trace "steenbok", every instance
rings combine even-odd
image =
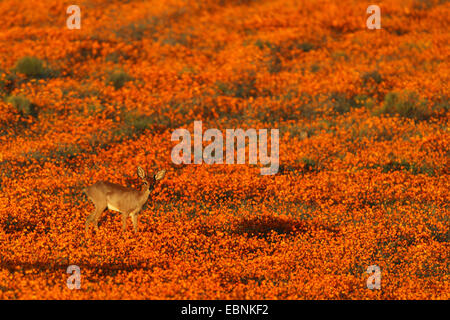
[[[144,186],[141,191],[132,188],[128,188],[120,185],[105,181],[100,181],[82,190],[95,205],[95,210],[87,217],[86,224],[86,233],[90,224],[93,224],[98,231],[98,222],[101,215],[106,208],[118,212],[122,214],[122,230],[125,231],[127,223],[127,218],[130,216],[132,220],[134,231],[137,233],[138,215],[148,198],[156,183],[165,176],[166,170],[160,170],[153,176],[150,183],[147,181],[145,171],[140,167],[138,167],[137,171],[139,178],[141,178],[144,184]]]

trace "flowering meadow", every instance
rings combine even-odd
[[[66,7],[76,3],[57,0],[3,0],[0,5],[0,299],[450,299],[449,246],[449,192],[450,2],[439,0],[380,0],[375,3],[355,0],[244,0],[158,1],[79,0],[81,29],[68,29]],[[193,132],[194,121],[202,121],[204,128],[279,129],[279,169],[275,175],[260,175],[261,164],[176,164],[171,160],[172,132],[181,127]],[[85,233],[85,220],[95,207],[81,190],[101,179],[138,189],[143,186],[135,172],[140,165],[151,175],[164,168],[166,176],[157,184],[139,217],[139,231],[134,233],[130,222],[122,233],[120,213],[106,209],[97,229]],[[368,29],[366,8],[373,3],[381,7],[381,29]],[[381,269],[381,289],[368,289],[368,267],[375,265]],[[81,267],[81,288],[68,289],[69,265]]]

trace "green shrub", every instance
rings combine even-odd
[[[427,101],[420,98],[417,93],[408,91],[403,91],[401,92],[391,92],[386,95],[384,100],[384,104],[377,110],[375,112],[376,115],[384,114],[393,115],[399,115],[403,117],[419,120],[425,120],[431,118],[431,111],[427,107]]]
[[[147,115],[142,115],[132,112],[131,113],[127,113],[124,118],[124,121],[127,126],[134,128],[135,132],[137,133],[141,133],[156,123],[156,122],[155,118]]]
[[[14,69],[16,72],[21,73],[25,75],[30,78],[43,78],[47,76],[48,76],[49,72],[44,66],[44,65],[43,61],[35,57],[33,57],[28,56],[20,59],[16,62]]]
[[[353,106],[356,107],[364,107],[371,110],[375,103],[373,99],[369,96],[365,95],[357,95],[352,99],[353,103]]]
[[[29,99],[23,96],[19,95],[20,96],[9,96],[6,100],[6,102],[12,104],[14,108],[18,111],[23,115],[35,115],[36,111],[34,107],[34,106]]]
[[[319,71],[320,70],[320,66],[318,64],[314,63],[315,64],[312,64],[310,68],[311,72],[315,73]]]
[[[217,3],[221,6],[225,6],[230,5],[235,6],[233,5],[239,6],[244,5],[248,5],[255,1],[256,0],[219,0]]]
[[[272,53],[268,61],[267,62],[267,69],[269,73],[274,74],[278,73],[282,70],[283,66],[282,61],[278,54],[279,53]]]
[[[357,97],[353,97],[349,98],[345,93],[337,92],[331,92],[328,96],[327,100],[323,103],[328,104],[330,104],[335,112],[339,114],[343,114],[349,112],[352,108],[361,107],[361,105],[354,100]]]
[[[135,110],[127,111],[123,110],[121,115],[122,123],[113,133],[114,136],[119,137],[119,140],[124,139],[136,137],[142,134],[146,130],[153,127],[158,123],[156,116],[152,116],[140,114]]]
[[[258,93],[258,89],[256,86],[256,78],[254,74],[250,72],[247,76],[240,79],[230,84],[219,81],[216,82],[216,91],[218,95],[222,95],[231,96],[238,98],[242,98],[246,99],[250,97],[255,97]]]
[[[52,150],[51,154],[52,158],[54,158],[58,160],[69,161],[75,159],[79,154],[83,153],[83,151],[78,145],[74,144],[59,144],[57,148],[53,150]]]
[[[0,94],[4,94],[2,93],[6,92],[6,83],[5,74],[1,69],[0,71]]]
[[[346,52],[342,51],[336,51],[331,54],[331,55],[334,60],[339,60],[344,59],[342,60],[348,61],[349,59],[349,57]]]
[[[105,61],[108,62],[118,63],[120,58],[120,54],[117,52],[113,52],[108,54],[105,56]]]
[[[288,132],[290,137],[292,138],[296,137],[295,138],[302,140],[307,138],[310,134],[307,133],[309,132],[307,131],[312,132],[312,130],[308,130],[308,131],[306,130],[311,128],[304,128],[296,125],[292,125],[288,126],[284,125],[285,126],[280,126],[279,128],[282,133],[287,132]]]
[[[381,75],[378,71],[374,70],[375,71],[367,72],[363,73],[361,77],[363,81],[363,85],[365,85],[370,81],[374,81],[376,84],[380,84],[383,80],[382,76]]]
[[[56,147],[48,152],[44,152],[37,150],[30,151],[23,154],[26,158],[33,162],[41,163],[50,162],[60,161],[65,163],[69,163],[76,158],[86,152],[86,151],[82,149],[79,145],[75,144],[58,143]]]
[[[171,18],[169,14],[168,16],[164,17],[158,17],[152,16],[141,19],[137,21],[132,22],[129,24],[121,24],[118,29],[112,31],[117,37],[125,41],[140,41],[145,38],[148,39],[157,40],[158,26],[160,26],[169,23]]]
[[[113,70],[108,76],[106,80],[106,84],[109,85],[113,85],[116,90],[122,88],[125,84],[127,82],[131,80],[133,79],[127,74],[127,73],[122,70]]]
[[[439,4],[446,2],[446,0],[415,0],[413,3],[413,9],[420,10],[428,10]]]
[[[92,103],[87,106],[87,110],[89,115],[94,115],[100,113],[104,111],[106,107],[104,105],[96,103]]]
[[[449,96],[442,96],[436,100],[433,106],[433,108],[434,112],[438,115],[445,115],[450,109],[450,100]]]
[[[436,175],[438,173],[439,169],[427,164],[428,163],[418,164],[402,159],[401,161],[395,160],[390,161],[382,165],[382,173],[386,173],[394,171],[405,171],[415,175],[420,174],[426,174],[432,176]]]
[[[310,158],[305,157],[299,160],[296,160],[296,162],[299,162],[303,167],[303,171],[308,172],[316,172],[321,170],[322,168],[321,164],[317,160]]]
[[[293,45],[297,48],[300,49],[304,52],[308,52],[316,48],[315,47],[312,43],[307,42],[304,42]]]
[[[177,34],[171,31],[170,31],[165,38],[161,39],[161,43],[165,45],[175,46],[178,45],[184,46],[188,46],[190,41],[191,35],[188,33],[183,33]]]

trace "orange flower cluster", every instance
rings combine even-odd
[[[449,246],[449,91],[450,75],[449,42],[450,2],[434,0],[380,0],[382,30],[368,30],[366,24],[368,3],[354,0],[329,0],[243,1],[231,0],[177,1],[81,1],[81,30],[66,28],[66,3],[56,0],[27,1],[5,0],[0,2],[0,285],[0,299],[450,299]],[[276,175],[262,176],[256,165],[175,165],[171,160],[171,133],[178,128],[192,129],[194,120],[203,120],[203,128],[280,129],[280,169]],[[111,211],[104,212],[97,231],[84,232],[84,223],[94,207],[80,190],[101,179],[140,189],[136,173],[138,164],[152,172],[165,168],[168,174],[154,190],[139,219],[139,232],[134,234],[131,226],[122,234],[120,215]],[[367,289],[367,268],[373,264],[381,268],[381,289]],[[81,270],[81,289],[67,288],[67,266],[76,264]]]

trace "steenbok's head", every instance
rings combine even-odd
[[[146,173],[144,169],[141,168],[143,167],[138,166],[137,173],[138,173],[138,177],[141,178],[145,185],[149,186],[150,185],[147,179],[146,178]],[[153,176],[153,180],[151,184],[152,186],[158,181],[164,178],[166,171],[165,169],[159,171]]]

